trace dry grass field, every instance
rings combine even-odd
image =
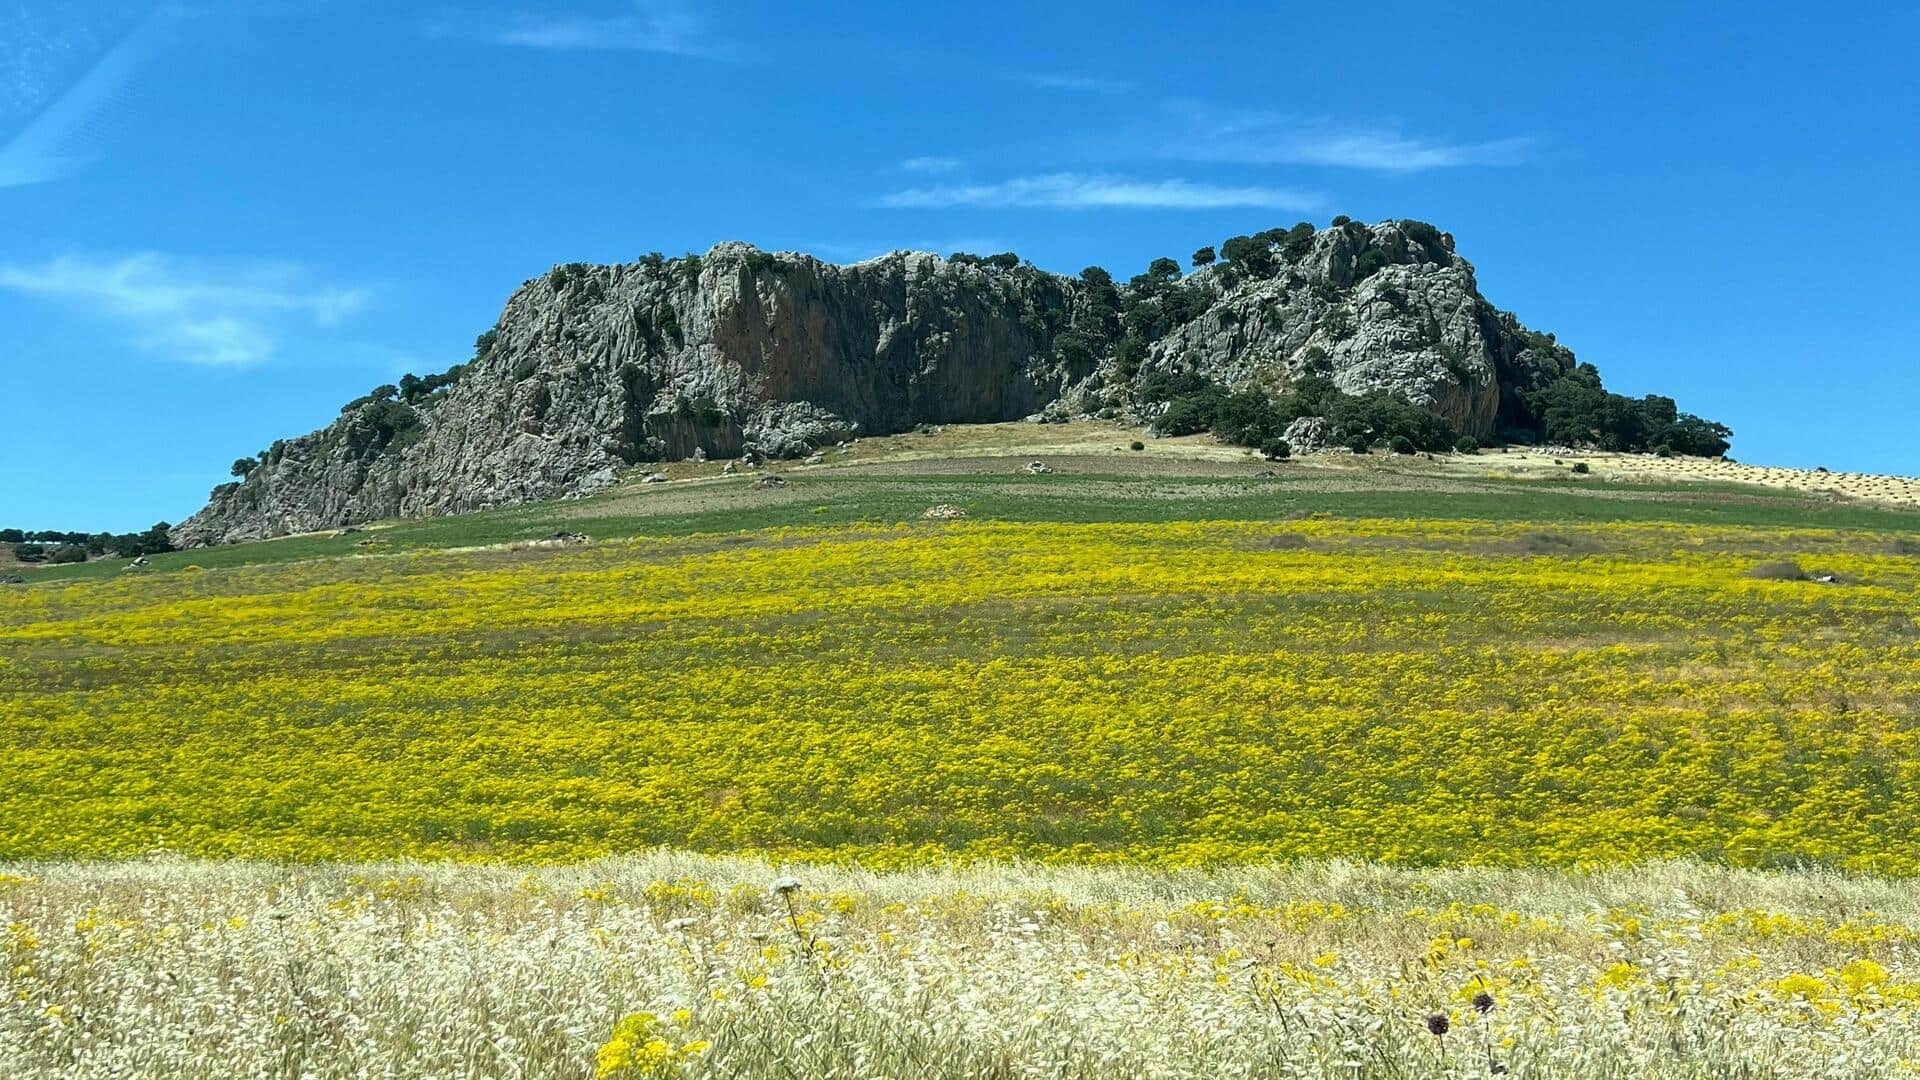
[[[1342,863],[1179,871],[996,864],[883,872],[656,853],[549,869],[407,864],[303,866],[173,859],[12,865],[0,879],[0,957],[8,967],[0,1009],[0,1074],[16,1080],[86,1077],[936,1077],[1523,1077],[1560,1078],[1894,1077],[1920,1070],[1920,902],[1907,883],[1813,872],[1752,872],[1684,862],[1580,874],[1546,870],[1406,870]]]

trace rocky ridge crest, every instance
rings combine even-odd
[[[199,546],[335,527],[386,517],[456,513],[592,491],[636,463],[690,457],[797,457],[859,434],[895,433],[920,424],[1104,415],[1150,421],[1154,406],[1133,400],[1131,385],[1156,372],[1197,372],[1229,388],[1282,389],[1303,375],[1326,375],[1347,394],[1387,394],[1440,415],[1461,433],[1488,439],[1519,417],[1520,395],[1573,369],[1572,353],[1487,303],[1450,237],[1418,222],[1349,223],[1263,234],[1237,258],[1182,274],[1166,260],[1124,285],[1093,268],[1074,278],[1048,273],[1014,259],[898,252],[849,266],[727,242],[702,255],[607,266],[569,264],[521,284],[466,366],[353,401],[331,425],[264,450],[242,480],[216,487],[207,506],[173,531],[177,545]]]

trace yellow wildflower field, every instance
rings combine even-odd
[[[767,531],[562,549],[427,552],[71,582],[0,593],[0,858],[114,856],[150,851],[299,860],[435,856],[565,862],[658,845],[895,865],[958,857],[1182,865],[1334,857],[1407,864],[1607,864],[1686,854],[1750,866],[1814,861],[1855,870],[1920,872],[1920,598],[1920,561],[1873,533],[1659,524],[1536,526],[1459,521],[1306,519],[1272,523],[1026,524],[979,522]],[[1840,576],[1839,583],[1751,578],[1755,565],[1786,557]]]

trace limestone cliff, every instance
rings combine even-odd
[[[892,433],[920,423],[992,422],[1041,414],[1130,413],[1129,382],[1152,371],[1193,370],[1229,386],[1283,386],[1303,373],[1329,375],[1348,393],[1386,393],[1437,412],[1464,434],[1491,436],[1522,391],[1571,368],[1573,355],[1488,305],[1450,238],[1416,222],[1262,234],[1262,249],[1177,279],[1166,268],[1118,286],[1100,272],[1060,277],[1005,257],[987,260],[901,252],[849,266],[727,242],[702,255],[610,266],[565,265],[518,288],[471,362],[452,373],[359,399],[323,430],[274,444],[244,480],[215,488],[208,506],[175,529],[174,541],[187,547],[332,527],[378,518],[452,513],[565,495],[609,483],[616,470],[639,462],[692,456],[799,455],[860,433]]]

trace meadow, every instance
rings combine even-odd
[[[111,863],[16,864],[0,882],[0,957],[7,969],[0,1007],[0,1075],[27,1080],[78,1077],[646,1077],[1217,1078],[1226,1077],[1879,1078],[1920,1072],[1920,900],[1906,882],[1809,871],[1761,873],[1687,862],[1587,873],[1541,870],[1406,870],[1338,863],[1186,871],[998,864],[885,872],[660,853],[562,867],[518,868],[431,863],[315,867],[153,858]]]
[[[950,460],[807,474],[772,492],[714,479],[564,504],[162,556],[144,573],[91,564],[0,591],[0,1075],[66,1076],[277,1075],[1111,1076],[1885,1076],[1920,1057],[1920,917],[1904,879],[1919,871],[1920,514],[1746,489],[1279,470],[1200,462],[1162,470],[1066,460],[1057,476]],[[934,501],[965,506],[965,520],[921,520]],[[591,533],[586,544],[542,543],[557,527]]]

